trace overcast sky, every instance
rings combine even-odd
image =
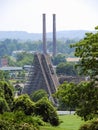
[[[98,25],[98,0],[0,0],[0,31],[24,31],[36,33],[41,33],[42,31],[42,14],[45,13],[46,13],[46,20],[47,28],[47,32],[51,32],[52,30],[52,14],[55,13],[56,15],[56,23],[57,31],[62,30],[77,30],[81,29],[90,30],[94,30],[94,27]]]

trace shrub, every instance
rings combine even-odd
[[[0,97],[1,97],[5,100],[4,103],[6,101],[7,104],[11,111],[12,108],[14,96],[13,92],[13,88],[12,87],[8,82],[4,81],[0,81]]]
[[[13,111],[22,111],[27,115],[31,115],[34,111],[35,105],[34,107],[34,102],[32,102],[27,94],[23,94],[25,95],[22,95],[15,99],[14,103],[13,104]]]
[[[0,130],[12,130],[12,129],[15,130],[12,128],[11,128],[10,123],[8,121],[2,120],[0,118]]]
[[[32,101],[36,102],[42,98],[45,97],[49,98],[48,97],[48,95],[46,91],[42,89],[39,90],[34,92],[30,95]]]
[[[89,130],[89,124],[87,124],[89,123],[85,124],[82,126],[81,126],[79,130]]]
[[[59,118],[57,114],[56,110],[49,100],[46,98],[42,98],[42,99],[37,102],[36,101],[35,107],[35,111],[36,115],[38,115],[42,116],[43,120],[43,121],[48,122],[52,125],[54,126],[58,126],[60,122],[59,123]]]
[[[38,127],[40,124],[41,126],[45,125],[45,124],[41,118],[37,116],[27,115],[26,115],[21,111],[16,111],[14,114],[14,122],[19,123],[23,123],[23,122],[31,124],[34,126]]]
[[[15,130],[40,130],[34,126],[27,123],[22,123],[24,124],[18,125],[15,126]]]
[[[8,105],[8,104],[4,98],[0,97],[0,112],[2,115],[5,111],[9,111],[10,109]]]
[[[18,111],[14,113],[10,112],[6,112],[6,113],[0,115],[0,130],[39,130],[39,125],[45,125],[45,124],[41,119],[40,117],[36,117],[31,115],[25,115],[22,111]]]
[[[79,130],[98,130],[98,120],[93,120],[95,121],[92,121],[83,125],[84,126],[81,126]]]
[[[92,121],[92,123],[90,125],[89,130],[98,130],[98,120],[94,120],[96,121]]]
[[[39,130],[39,127],[33,126],[33,125],[28,123],[24,123],[20,124],[16,123],[13,124],[8,121],[2,120],[0,120],[0,130]]]

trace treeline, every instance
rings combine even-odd
[[[29,51],[42,52],[42,42],[41,40],[37,41],[29,41],[31,40],[25,41],[21,41],[17,39],[12,39],[14,40],[10,39],[6,39],[2,41],[0,41],[0,57],[2,57],[6,55],[12,55],[12,52],[15,51],[23,50],[24,51]],[[66,54],[67,58],[69,56],[73,56],[74,49],[72,48],[70,48],[70,44],[76,43],[76,41],[72,39],[72,40],[70,39],[65,40],[67,41],[63,40],[57,40],[57,53],[62,53]],[[53,45],[52,41],[47,41],[47,51],[52,52],[53,50]]]

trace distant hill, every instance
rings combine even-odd
[[[27,40],[42,40],[42,33],[30,33],[23,31],[0,31],[0,40],[7,39],[5,38],[12,39]],[[67,31],[57,31],[56,34],[57,39],[74,39],[78,40],[82,39],[85,35],[86,32],[90,32],[87,30],[69,30]],[[47,33],[47,39],[52,39],[52,32],[48,32],[50,33]]]

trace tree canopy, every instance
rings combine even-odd
[[[13,89],[11,85],[4,81],[0,81],[0,107],[3,107],[1,108],[3,113],[3,111],[7,110],[5,111],[10,110],[12,109],[12,107],[14,98]],[[3,109],[4,107],[4,110]]]
[[[80,60],[77,65],[79,67],[81,67],[81,69],[80,73],[91,77],[91,78],[95,78],[96,76],[97,74],[98,76],[98,33],[97,31],[94,33],[86,33],[84,39],[81,40],[77,43],[73,45],[71,45],[71,47],[75,47],[75,55],[76,57],[80,57]],[[94,29],[98,29],[97,27]]]
[[[30,96],[32,101],[36,102],[44,97],[47,97],[48,99],[48,94],[47,93],[44,89],[40,89],[34,92],[33,91],[31,95]]]
[[[64,110],[75,110],[77,115],[81,117],[84,120],[88,120],[93,118],[98,117],[98,88],[96,87],[94,87],[94,82],[88,81],[84,81],[80,82],[80,83],[76,85],[76,84],[64,82],[62,85],[61,84],[56,93],[57,94],[55,94],[58,99],[61,106],[60,105],[60,109],[62,107],[66,109]]]
[[[13,105],[13,111],[22,111],[27,115],[31,115],[34,111],[34,102],[32,102],[27,94],[23,94],[25,95],[22,95],[15,99]]]
[[[70,76],[74,76],[78,75],[77,70],[75,68],[74,62],[73,64],[71,63],[67,63],[69,62],[65,63],[59,63],[56,68],[57,75],[58,74],[60,74]]]
[[[56,56],[52,58],[52,61],[54,65],[59,65],[57,64],[66,62],[65,55],[63,54],[60,54],[56,55]]]

